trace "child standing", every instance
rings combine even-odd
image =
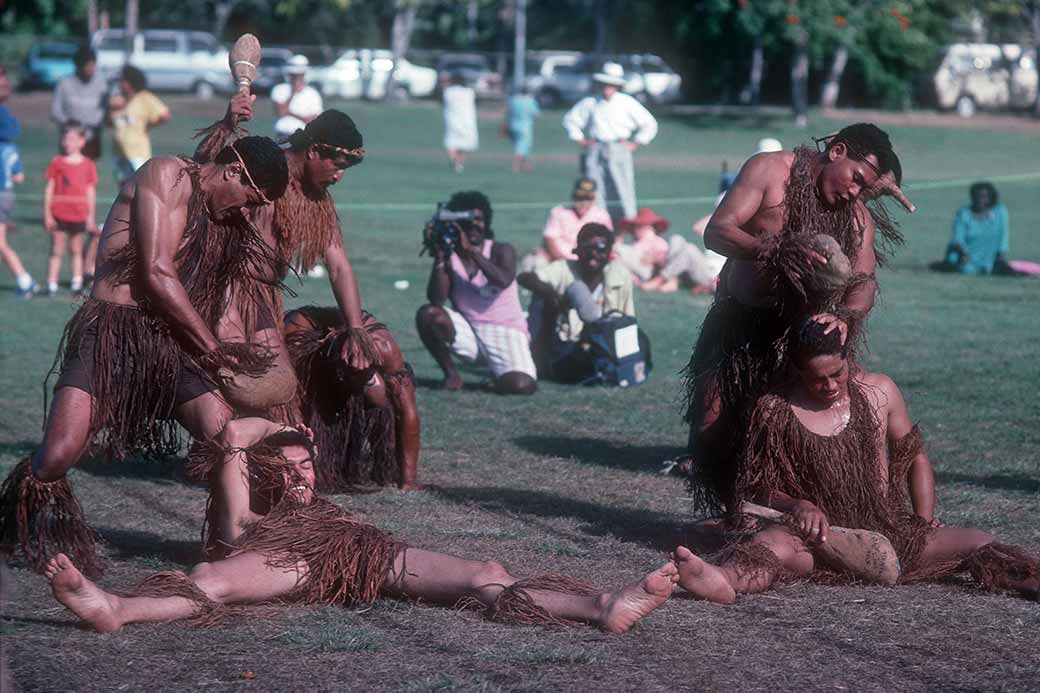
[[[14,142],[20,131],[19,123],[3,104],[11,92],[10,84],[5,68],[0,65],[0,256],[16,278],[18,297],[27,298],[32,296],[37,287],[31,276],[24,268],[17,253],[7,243],[6,233],[13,214],[15,197],[12,185],[24,182],[24,173],[18,150]]]
[[[97,172],[93,161],[83,155],[82,151],[87,139],[87,133],[77,121],[70,121],[64,124],[61,143],[63,154],[53,158],[47,168],[45,176],[47,182],[44,195],[44,225],[52,237],[51,251],[48,264],[48,283],[46,295],[54,295],[57,291],[62,255],[68,242],[72,274],[70,288],[76,295],[83,292],[83,256],[84,232],[97,233],[95,214]]]

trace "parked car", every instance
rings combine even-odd
[[[602,57],[587,55],[574,58],[567,56],[546,59],[549,65],[544,64],[540,69],[540,79],[536,80],[537,87],[529,84],[541,107],[549,107],[572,104],[592,93],[594,88],[593,75],[600,71],[605,61]],[[630,66],[624,66],[626,83],[622,88],[623,92],[636,96],[643,88],[642,76],[632,71]],[[542,76],[545,72],[549,72],[549,76]]]
[[[502,98],[504,94],[501,75],[493,71],[490,61],[486,56],[479,54],[443,53],[438,57],[436,65],[439,87],[442,89],[449,84],[454,75],[461,75],[469,86],[473,88],[478,99],[491,99]]]
[[[379,100],[385,97],[390,74],[394,74],[395,88],[413,98],[424,98],[433,94],[437,85],[437,73],[433,69],[411,63],[405,58],[401,58],[395,66],[392,52],[384,49],[352,49],[346,51],[330,65],[314,67],[308,72],[308,82],[317,88],[325,97],[360,98]]]
[[[651,54],[632,54],[618,56],[614,59],[624,67],[627,76],[632,74],[632,82],[626,85],[626,90],[642,102],[649,104],[675,103],[681,96],[681,78],[661,57]]]
[[[98,54],[98,68],[111,79],[128,62],[146,74],[150,90],[190,92],[203,99],[212,98],[215,92],[231,94],[236,88],[228,66],[228,53],[211,33],[174,30],[143,30],[133,37],[130,53],[126,54],[125,33],[121,28],[96,31],[91,42]]]
[[[935,101],[940,109],[954,109],[963,117],[971,117],[978,109],[1027,108],[1037,102],[1038,72],[1032,52],[1014,44],[953,44],[943,51],[940,62],[931,80]]]
[[[257,70],[257,75],[251,85],[252,92],[256,94],[269,94],[273,87],[285,80],[284,69],[288,61],[294,54],[291,50],[274,47],[270,48],[264,47],[262,51],[261,60]]]
[[[23,90],[42,89],[52,89],[58,81],[75,73],[73,57],[78,47],[77,43],[62,41],[47,41],[34,44],[31,48],[24,62],[19,89]]]

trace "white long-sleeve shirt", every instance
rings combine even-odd
[[[647,109],[634,98],[618,91],[612,95],[610,99],[605,99],[600,95],[586,97],[573,106],[564,116],[563,125],[571,140],[579,142],[585,138],[605,142],[625,141],[633,139],[641,145],[649,144],[657,134],[658,126],[656,119]]]

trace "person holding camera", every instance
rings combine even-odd
[[[428,303],[418,309],[415,322],[421,339],[444,373],[443,390],[460,390],[463,384],[452,356],[469,361],[486,363],[493,376],[491,388],[500,394],[534,394],[537,375],[531,352],[527,324],[520,304],[516,278],[516,254],[512,245],[495,241],[491,226],[492,210],[488,197],[477,191],[456,192],[424,228],[424,246],[434,259],[427,289]],[[454,309],[445,306],[449,298]]]

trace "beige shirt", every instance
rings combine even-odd
[[[619,262],[611,261],[604,268],[603,281],[592,294],[605,315],[611,311],[618,311],[625,315],[635,317],[634,293],[631,275]],[[576,261],[560,259],[549,264],[535,272],[539,279],[552,287],[556,294],[562,298],[570,285],[575,282],[579,271]],[[558,336],[563,341],[577,341],[584,326],[576,310],[570,309],[566,315],[561,315],[557,327]]]

